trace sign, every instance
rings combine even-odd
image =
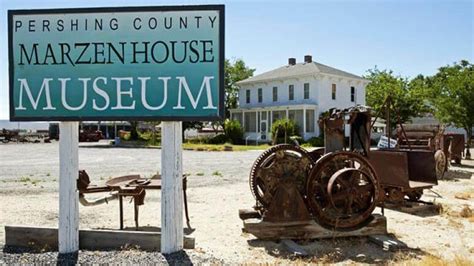
[[[220,120],[224,115],[224,5],[205,5],[201,6],[177,6],[26,10],[12,10],[8,11],[10,103],[10,121],[49,121],[114,120]]]
[[[390,138],[390,148],[388,143],[389,139],[387,136],[381,136],[377,146],[379,148],[389,148],[393,149],[396,148],[397,144],[397,140]]]

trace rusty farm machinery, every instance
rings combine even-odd
[[[386,234],[386,221],[384,216],[372,213],[377,206],[382,206],[385,201],[418,200],[423,190],[437,185],[435,166],[435,158],[431,151],[417,151],[405,149],[370,149],[371,111],[368,107],[358,106],[344,110],[332,110],[331,114],[320,120],[320,127],[324,129],[324,147],[309,151],[297,145],[283,144],[272,147],[261,154],[254,163],[249,177],[250,189],[257,202],[252,210],[239,210],[239,216],[244,222],[243,231],[254,235],[261,239],[302,239],[379,234]],[[345,146],[345,124],[349,125],[350,133],[348,147]]]
[[[102,187],[91,183],[88,173],[84,170],[80,170],[78,176],[77,183],[77,187],[79,191],[79,202],[84,206],[94,206],[108,203],[110,201],[118,199],[119,203],[119,211],[120,229],[124,229],[123,208],[123,199],[126,197],[133,199],[134,209],[134,215],[135,227],[139,228],[139,206],[144,204],[144,200],[146,195],[146,190],[161,190],[161,175],[157,174],[149,178],[144,178],[139,175],[130,175],[115,177],[108,180]],[[192,229],[190,223],[188,208],[186,191],[187,187],[187,176],[183,175],[183,187],[184,212],[188,229]],[[86,194],[96,194],[99,193],[108,193],[104,196],[92,199],[86,197]]]

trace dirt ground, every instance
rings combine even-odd
[[[463,160],[461,166],[452,166],[446,176],[432,191],[426,191],[421,200],[433,202],[442,206],[441,214],[424,210],[415,215],[404,212],[385,209],[388,222],[388,231],[401,241],[407,244],[409,249],[396,252],[389,252],[370,242],[366,237],[309,241],[299,243],[313,256],[297,260],[303,262],[321,262],[344,263],[353,262],[376,263],[411,261],[433,256],[449,261],[460,257],[468,259],[474,257],[474,179],[474,161]],[[278,242],[256,240],[252,235],[241,233],[242,222],[238,217],[238,209],[251,208],[255,202],[248,186],[248,176],[252,163],[262,151],[228,152],[213,152],[183,151],[184,173],[189,174],[188,195],[191,223],[196,230],[191,234],[196,240],[196,248],[193,252],[222,259],[225,263],[253,263],[257,262],[284,263],[295,260]],[[5,243],[4,225],[58,226],[58,178],[59,174],[58,143],[45,144],[0,144],[0,248]],[[101,184],[111,177],[135,173],[148,177],[160,171],[160,149],[104,148],[80,147],[80,168],[88,171],[93,183]],[[80,206],[80,227],[118,229],[118,201],[113,201],[104,205],[89,207]],[[140,206],[140,224],[143,229],[155,229],[160,226],[160,191],[148,191],[144,206]],[[133,228],[133,203],[124,205],[125,225]]]

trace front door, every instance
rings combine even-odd
[[[262,140],[266,140],[267,138],[267,121],[265,120],[261,120],[260,123],[260,130],[261,138]]]

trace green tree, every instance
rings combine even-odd
[[[236,84],[237,82],[248,78],[253,76],[255,69],[249,68],[242,59],[237,59],[232,62],[227,58],[224,63],[224,76],[225,98],[225,105],[226,113],[225,117],[230,119],[230,109],[237,108],[238,100],[238,94],[239,90]]]
[[[366,88],[366,101],[369,106],[373,108],[375,112],[380,113],[385,119],[386,115],[386,108],[382,109],[384,103],[387,96],[391,97],[393,107],[390,114],[390,122],[393,129],[398,122],[397,114],[399,114],[401,123],[404,123],[408,121],[413,117],[418,116],[427,111],[427,103],[419,98],[420,93],[424,93],[425,84],[424,78],[420,76],[409,82],[408,79],[400,76],[395,76],[391,70],[380,70],[375,67],[374,69],[368,70],[368,74],[363,77],[371,81]]]
[[[465,129],[467,133],[467,148],[466,157],[470,159],[470,154],[469,149],[471,145],[472,128],[474,127],[474,65],[465,60],[463,60],[458,63],[441,67],[436,74],[426,82],[431,90],[431,100],[435,108],[435,115],[441,122],[454,125],[454,126]]]

